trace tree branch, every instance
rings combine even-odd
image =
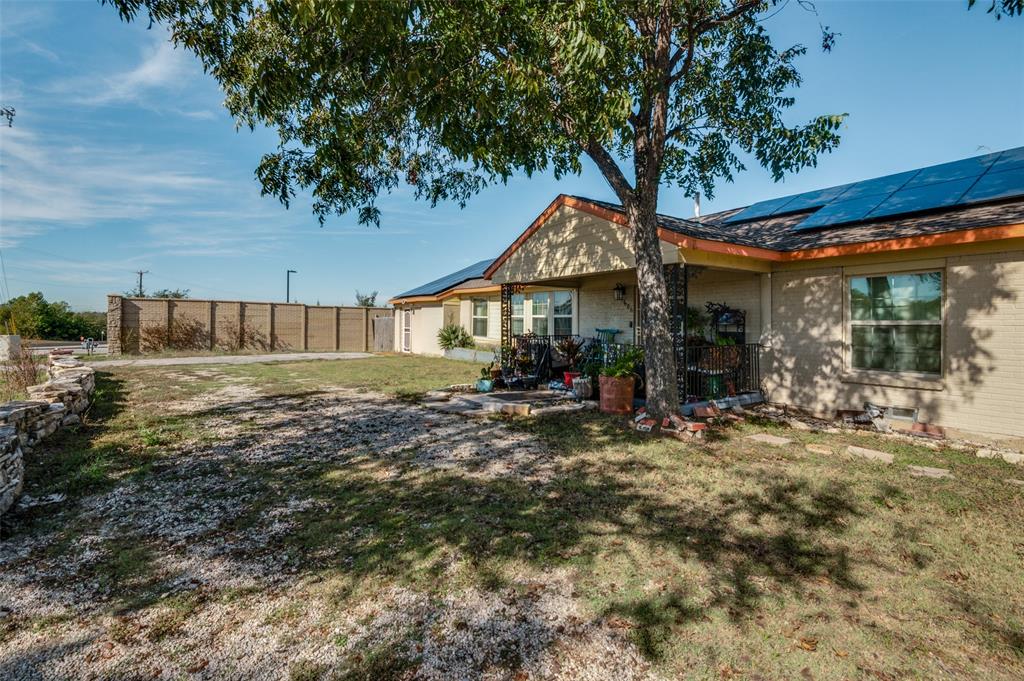
[[[582,147],[598,167],[618,197],[623,206],[630,204],[634,201],[634,191],[615,160],[598,140],[591,139]]]

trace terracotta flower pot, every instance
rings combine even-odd
[[[610,414],[632,414],[635,380],[634,376],[624,377],[612,377],[603,375],[599,377],[600,395],[600,412]]]

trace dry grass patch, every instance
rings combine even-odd
[[[559,678],[844,679],[1019,678],[1024,672],[1022,490],[1003,481],[1021,474],[1008,464],[866,435],[807,433],[747,422],[698,444],[640,438],[618,420],[587,413],[532,420],[465,420],[370,392],[404,395],[473,378],[475,366],[438,360],[396,357],[344,362],[117,370],[101,378],[110,408],[65,449],[45,451],[46,490],[75,489],[73,499],[61,508],[15,515],[0,551],[0,594],[15,610],[1,625],[0,669],[18,674],[41,670],[55,676],[116,675],[145,658],[146,672],[256,679],[266,674],[295,678]],[[854,443],[894,454],[894,466],[806,451],[810,443],[827,444],[837,453]],[[953,479],[912,478],[904,467],[909,463],[952,469]],[[762,430],[786,435],[793,444],[774,448],[744,438]],[[88,466],[99,467],[102,485],[76,484]]]

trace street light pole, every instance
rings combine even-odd
[[[288,269],[286,273],[286,303],[291,302],[290,295],[290,275],[297,272],[296,270]]]

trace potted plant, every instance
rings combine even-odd
[[[480,377],[476,383],[476,390],[483,393],[490,392],[493,390],[493,381],[491,378],[491,370],[493,366],[493,362],[487,366],[482,368],[480,372]]]
[[[567,362],[569,369],[564,372],[564,383],[567,388],[572,388],[574,380],[582,375],[577,370],[577,366],[582,356],[583,340],[572,336],[568,336],[563,338],[555,345],[555,349],[562,358]]]
[[[643,358],[643,352],[641,348],[634,346],[626,350],[611,364],[603,368],[599,377],[600,397],[600,412],[614,414],[631,414],[633,410],[633,404],[636,376],[636,370]]]

